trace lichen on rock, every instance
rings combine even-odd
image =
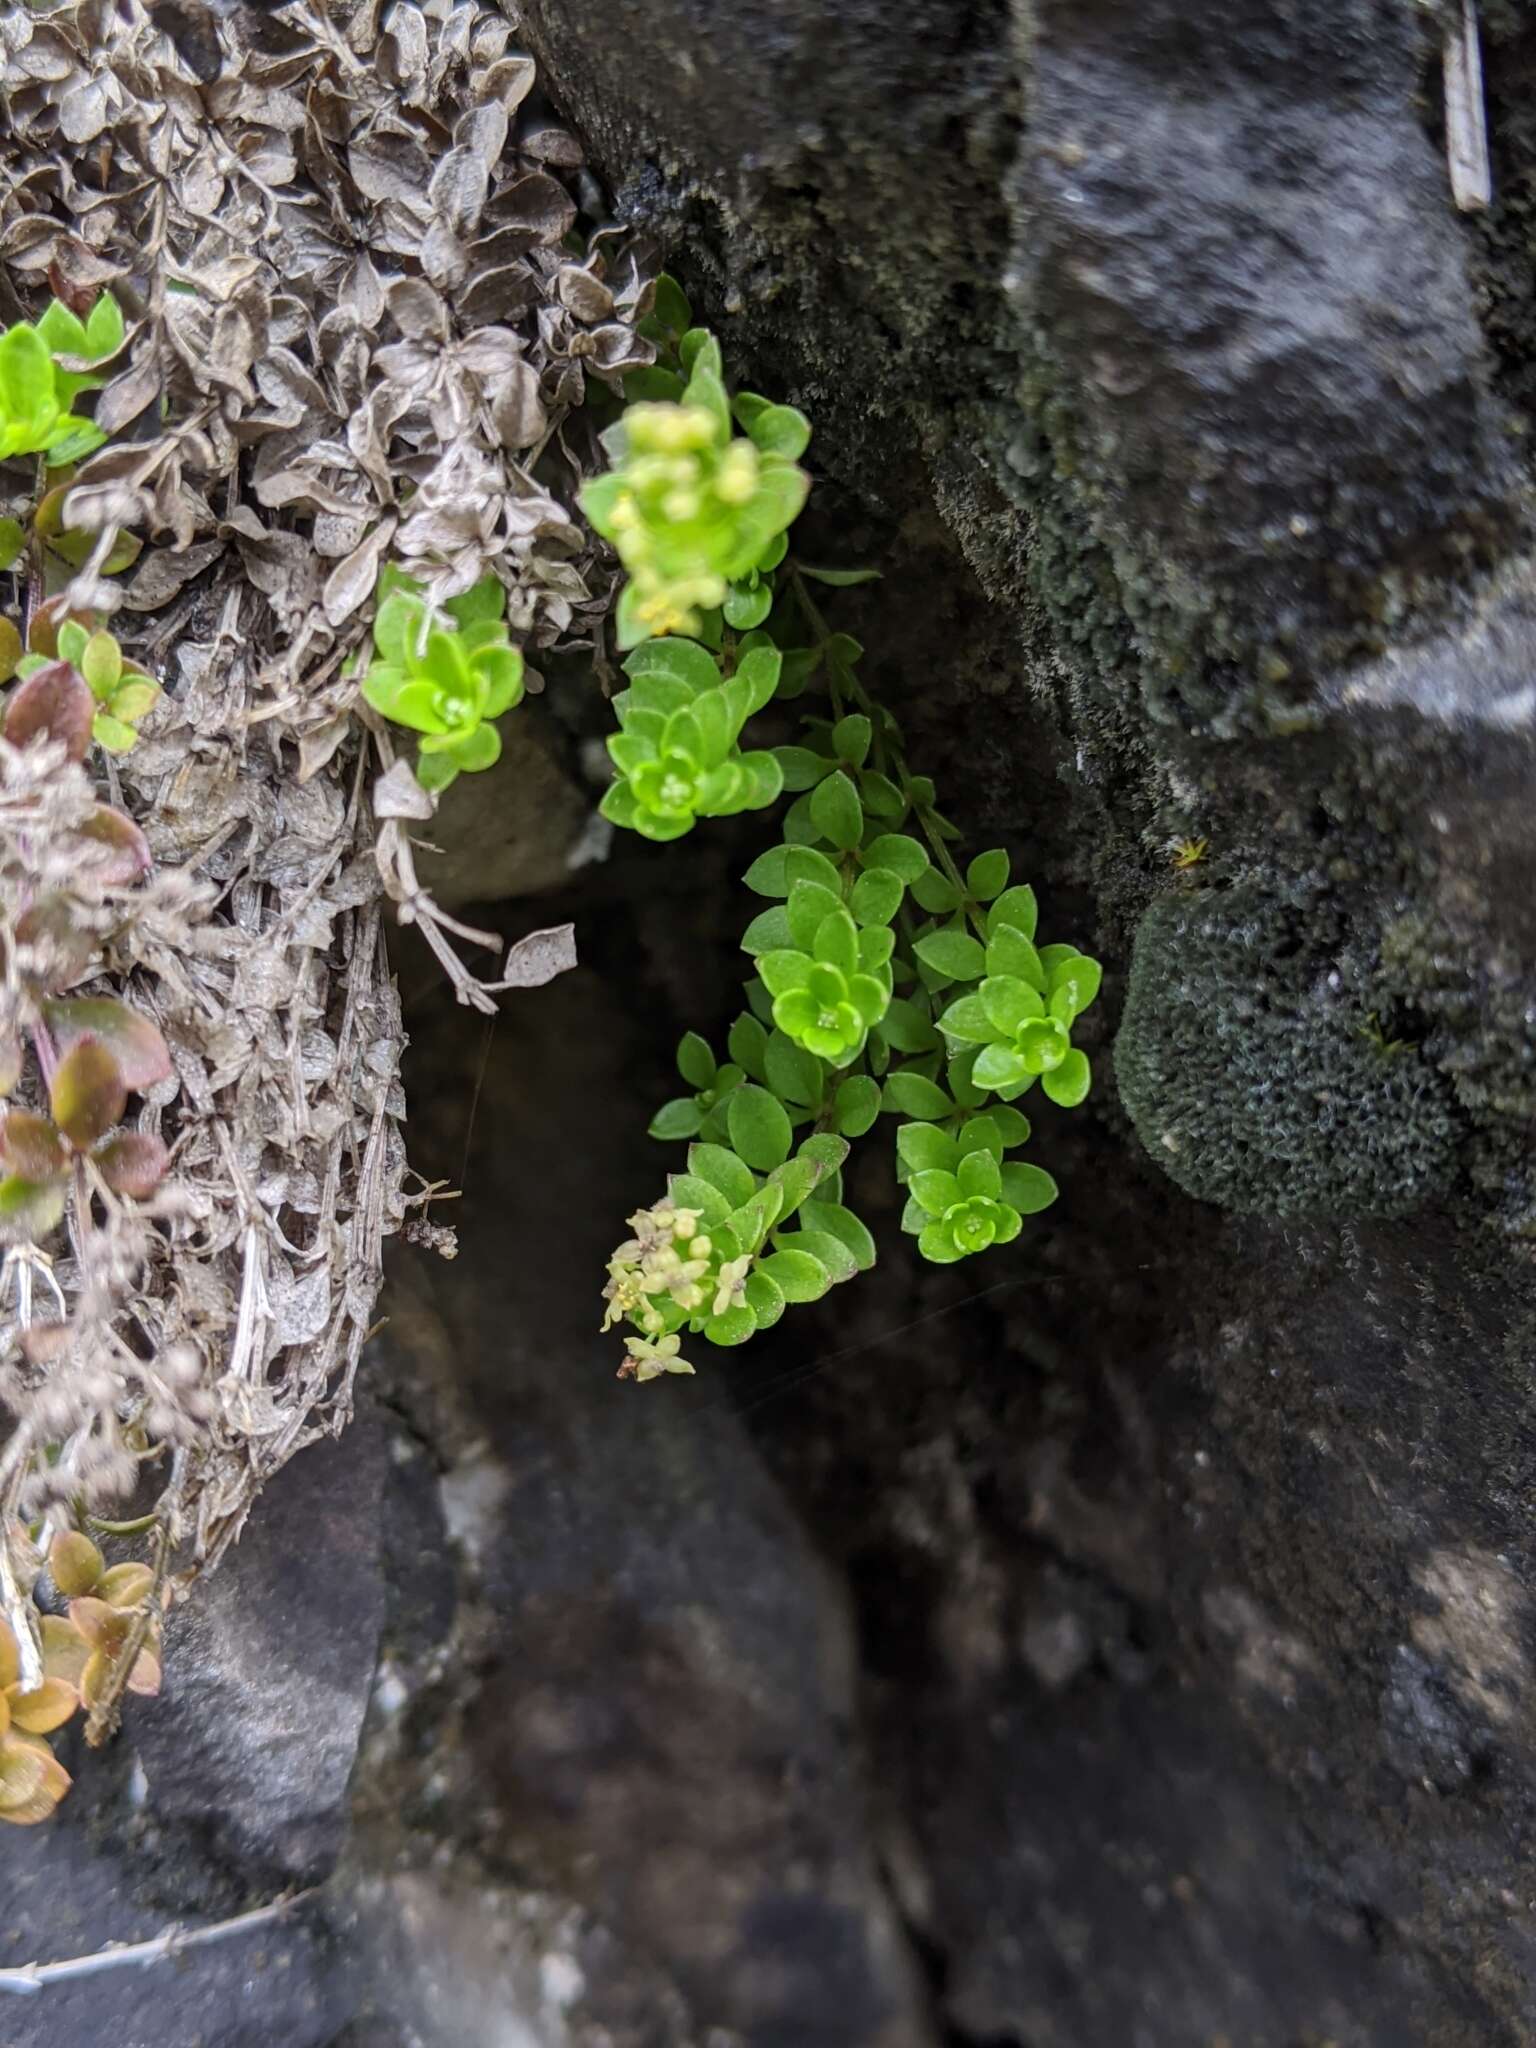
[[[1167,897],[1151,906],[1137,934],[1115,1061],[1121,1096],[1143,1142],[1171,1178],[1193,1195],[1235,1211],[1283,1217],[1343,1219],[1407,1214],[1443,1187],[1454,1162],[1455,1125],[1446,1086],[1412,1045],[1386,1043],[1339,972],[1339,938],[1325,907],[1243,885]]]

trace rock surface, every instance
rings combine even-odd
[[[743,377],[808,409],[824,476],[821,555],[882,561],[888,580],[844,609],[968,829],[1005,839],[1110,962],[1096,1123],[1041,1128],[1067,1193],[1028,1248],[1037,1293],[844,1367],[749,1423],[854,1592],[878,1777],[904,1828],[903,1905],[957,2038],[1183,2045],[1195,2037],[1514,2044],[1536,2025],[1531,1921],[1518,1848],[1536,1819],[1536,1741],[1520,1680],[1533,1651],[1527,1389],[1536,1322],[1536,949],[1532,943],[1536,640],[1526,548],[1532,343],[1522,239],[1536,159],[1518,88],[1536,59],[1528,9],[1486,12],[1501,198],[1482,226],[1454,214],[1431,110],[1439,89],[1434,15],[1373,0],[1237,0],[1237,4],[849,5],[529,0],[527,32],[626,207],[660,231]],[[1108,1038],[1122,1010],[1123,1110],[1113,1096]],[[901,1280],[888,1269],[879,1320],[905,1321]],[[974,1773],[953,1763],[986,1727],[995,1750]],[[1171,860],[1180,840],[1208,842],[1187,871]]]
[[[1093,1114],[1038,1120],[1063,1201],[975,1280],[909,1265],[870,1177],[882,1272],[692,1382],[616,1388],[594,1304],[604,1251],[663,1165],[639,1134],[678,1030],[728,1016],[739,913],[731,831],[694,835],[686,862],[627,846],[539,917],[576,916],[585,969],[510,1006],[493,1039],[444,1001],[414,1018],[413,1121],[421,1168],[467,1184],[459,1263],[400,1268],[385,1358],[386,1433],[303,1454],[211,1592],[159,1730],[140,1712],[95,1801],[5,1849],[10,1962],[228,1913],[336,1863],[349,1758],[354,1826],[314,1916],[192,1955],[143,2006],[114,1973],[0,2012],[24,2048],[94,2040],[391,2048],[1185,2048],[1225,2040],[1267,2048],[1517,2048],[1536,2034],[1532,1357],[1536,1355],[1536,647],[1523,446],[1536,387],[1528,266],[1536,35],[1527,7],[1485,5],[1499,203],[1481,226],[1453,215],[1434,132],[1437,17],[1387,0],[913,0],[525,0],[526,30],[628,210],[661,231],[741,374],[812,413],[824,559],[879,560],[888,576],[842,609],[966,832],[1007,843],[1052,912],[1107,960]]]

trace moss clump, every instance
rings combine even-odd
[[[1168,898],[1153,905],[1138,930],[1115,1061],[1122,1098],[1148,1151],[1190,1194],[1239,1212],[1340,1219],[1404,1214],[1420,1205],[1446,1182],[1453,1162],[1454,1128],[1446,1084],[1410,1045],[1387,1046],[1367,1022],[1365,1007],[1341,970],[1342,936],[1319,909],[1245,887]]]

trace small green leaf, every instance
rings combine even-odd
[[[1031,1133],[1031,1126],[1028,1118],[1015,1109],[1001,1103],[996,1103],[989,1108],[987,1120],[996,1126],[1005,1152],[1027,1142]]]
[[[796,408],[779,404],[770,404],[755,414],[746,428],[753,442],[764,452],[795,461],[804,453],[811,436],[811,425],[805,415]]]
[[[0,1237],[13,1239],[19,1235],[38,1240],[45,1238],[56,1226],[63,1216],[67,1197],[67,1182],[34,1183],[12,1175],[0,1180]]]
[[[1038,908],[1032,887],[1024,885],[1009,889],[994,902],[988,916],[989,937],[1003,925],[1019,931],[1027,939],[1034,940],[1038,916]]]
[[[745,1083],[731,1093],[727,1111],[728,1125],[734,1150],[752,1168],[765,1173],[785,1162],[794,1137],[787,1113],[774,1095],[752,1083]]]
[[[764,1026],[756,1017],[744,1013],[732,1024],[728,1037],[728,1050],[733,1061],[755,1080],[762,1082],[766,1077],[766,1053],[768,1034]]]
[[[850,895],[850,910],[860,925],[887,925],[896,915],[905,891],[905,883],[890,869],[868,868],[859,877]]]
[[[783,772],[785,790],[802,791],[812,789],[833,772],[835,764],[821,755],[801,746],[782,746],[772,750]]]
[[[876,770],[865,768],[858,773],[859,790],[867,815],[885,822],[899,821],[908,807],[901,792],[890,779]]]
[[[968,1199],[977,1197],[996,1198],[1001,1190],[999,1162],[989,1150],[978,1148],[964,1151],[956,1176],[961,1194]]]
[[[7,516],[0,519],[0,570],[9,570],[21,555],[26,539],[25,530],[17,520]]]
[[[1043,1016],[1044,1005],[1038,992],[1020,977],[1004,976],[988,976],[980,985],[979,998],[987,1023],[992,1027],[986,1036],[1014,1041],[1026,1023]]]
[[[869,925],[858,930],[858,964],[861,971],[883,978],[889,992],[891,977],[887,971],[894,952],[895,934],[885,925]]]
[[[870,1231],[853,1212],[839,1204],[812,1200],[804,1205],[801,1213],[804,1229],[838,1238],[852,1253],[857,1270],[870,1270],[876,1262],[876,1246]]]
[[[896,997],[891,1001],[879,1027],[888,1044],[899,1052],[922,1053],[935,1048],[941,1043],[938,1031],[922,1009],[910,999]]]
[[[123,755],[132,751],[139,737],[135,727],[120,720],[107,712],[97,712],[92,720],[91,737],[106,751],[114,755]]]
[[[774,1252],[760,1261],[758,1270],[778,1287],[787,1302],[793,1303],[814,1301],[827,1292],[832,1283],[832,1276],[819,1260],[804,1252]]]
[[[815,950],[816,933],[824,920],[841,909],[841,899],[838,892],[815,882],[795,882],[790,891],[787,904],[787,914],[791,945],[809,953]]]
[[[671,1141],[694,1137],[699,1133],[703,1120],[703,1114],[696,1099],[692,1097],[680,1097],[667,1102],[656,1112],[648,1128],[648,1135],[656,1140]]]
[[[954,1113],[954,1105],[946,1093],[933,1081],[911,1070],[903,1070],[887,1076],[883,1091],[883,1107],[909,1117],[928,1120],[946,1117]]]
[[[718,686],[720,679],[718,667],[707,651],[694,641],[672,636],[649,639],[629,654],[624,664],[625,673],[633,680],[645,678],[668,680],[681,687],[680,702],[687,702],[700,693]],[[675,709],[677,704],[667,704],[662,708]]]
[[[676,1061],[679,1073],[695,1089],[708,1089],[714,1081],[718,1066],[707,1041],[697,1033],[690,1031],[684,1035],[678,1046]]]
[[[985,1091],[975,1085],[973,1077],[975,1064],[981,1047],[967,1044],[949,1058],[946,1064],[946,1084],[957,1103],[964,1109],[972,1110],[980,1108],[985,1100]]]
[[[768,1183],[779,1188],[782,1197],[778,1220],[785,1220],[796,1211],[816,1187],[826,1179],[827,1169],[816,1160],[805,1158],[803,1152],[772,1171]]]
[[[814,1054],[796,1043],[781,1031],[776,1030],[767,1040],[765,1059],[767,1083],[782,1100],[800,1107],[815,1108],[820,1105],[824,1084],[821,1063]]]
[[[962,1155],[979,1150],[988,1152],[994,1159],[1000,1159],[1004,1148],[1002,1136],[996,1117],[991,1113],[970,1118],[962,1125],[957,1141]]]
[[[798,1156],[812,1160],[824,1171],[835,1172],[841,1168],[851,1149],[846,1139],[829,1133],[821,1133],[808,1138],[800,1146]]]
[[[960,1199],[960,1184],[955,1173],[943,1170],[924,1170],[913,1173],[910,1183],[911,1196],[931,1215],[938,1216]]]
[[[921,1230],[919,1237],[919,1249],[922,1256],[932,1263],[943,1264],[955,1263],[965,1255],[955,1243],[949,1229],[934,1221]]]
[[[746,1276],[745,1291],[747,1305],[753,1310],[759,1330],[769,1328],[781,1318],[785,1307],[785,1298],[780,1288],[758,1267]]]
[[[834,752],[840,760],[854,767],[862,766],[872,744],[872,725],[870,719],[862,714],[849,714],[840,719],[833,728],[832,737]]]
[[[951,980],[973,980],[985,971],[985,952],[981,945],[971,934],[956,927],[935,932],[917,940],[914,945],[914,953],[931,969]]]
[[[790,849],[782,844],[769,849],[752,862],[743,879],[747,887],[761,896],[782,898],[788,895],[790,886],[786,871],[786,865]]]
[[[753,1309],[747,1304],[728,1307],[720,1316],[712,1316],[705,1322],[703,1333],[708,1341],[722,1347],[736,1346],[746,1341],[756,1332],[757,1319]]]
[[[760,913],[750,921],[741,941],[742,949],[753,955],[761,955],[794,947],[788,914],[783,905],[775,905]]]
[[[689,1173],[713,1185],[734,1210],[751,1199],[756,1190],[757,1184],[750,1170],[735,1153],[723,1147],[701,1143],[690,1146],[688,1157]],[[743,1091],[733,1091],[733,1099]]]
[[[823,568],[799,564],[799,574],[828,587],[841,588],[851,587],[881,578],[882,572],[868,568]]]
[[[1066,960],[1058,963],[1049,970],[1050,1012],[1061,1021],[1069,1024],[1092,1004],[1098,994],[1102,980],[1101,963],[1084,955],[1074,954]]]
[[[811,817],[820,835],[842,850],[847,851],[858,846],[864,827],[863,809],[852,781],[843,773],[829,775],[818,784],[812,794],[810,808]]]
[[[725,1223],[735,1205],[709,1180],[693,1173],[668,1175],[668,1194],[675,1206],[697,1211],[709,1227],[713,1228]]]
[[[881,1108],[881,1091],[879,1085],[868,1076],[852,1076],[840,1083],[834,1098],[834,1127],[841,1134],[850,1138],[861,1136],[874,1124]]]
[[[1033,1165],[1015,1162],[1004,1164],[1001,1170],[1001,1199],[1020,1215],[1037,1214],[1055,1201],[1058,1193],[1057,1185],[1050,1174]]]
[[[945,875],[936,868],[930,866],[921,872],[911,884],[912,894],[920,906],[932,915],[942,915],[952,912],[960,906],[960,893]]]
[[[1087,1096],[1091,1082],[1091,1072],[1089,1060],[1079,1049],[1069,1050],[1058,1066],[1043,1075],[1041,1084],[1046,1095],[1060,1106],[1069,1108],[1078,1106]]]
[[[787,848],[786,872],[791,885],[801,881],[813,881],[829,889],[836,895],[841,891],[841,877],[837,868],[822,852],[809,846],[795,845]]]
[[[765,620],[772,608],[773,592],[767,584],[760,584],[754,590],[738,585],[729,589],[723,604],[724,621],[735,630],[744,631],[754,628]]]
[[[983,1047],[972,1070],[973,1080],[978,1088],[997,1089],[1012,1087],[1029,1079],[1031,1070],[1020,1055],[1010,1045],[994,1044]]]
[[[858,932],[850,913],[839,906],[823,917],[818,924],[812,948],[816,961],[836,969],[845,976],[854,977],[859,967]]]
[[[807,985],[815,964],[808,954],[792,948],[765,952],[758,956],[758,974],[770,996],[775,998]]]
[[[878,837],[862,850],[860,857],[863,864],[869,869],[887,869],[894,873],[908,886],[914,884],[930,865],[927,852],[918,840],[905,833],[889,833]]]
[[[780,1256],[800,1254],[809,1255],[825,1268],[834,1285],[854,1278],[859,1268],[853,1252],[840,1236],[803,1228],[797,1232],[780,1236],[775,1241]],[[803,1225],[807,1219],[803,1209],[800,1216]]]
[[[1047,986],[1047,976],[1035,947],[1018,929],[1004,925],[992,928],[986,949],[987,971],[989,975],[1006,975],[1022,979],[1043,995]]]
[[[1010,866],[1008,854],[1003,849],[993,849],[979,855],[972,860],[966,872],[966,889],[971,898],[981,903],[989,902],[1006,888]]]
[[[993,1043],[1001,1034],[987,1013],[979,993],[972,991],[949,1004],[939,1018],[940,1029],[950,1037],[977,1044]]]
[[[898,1157],[909,1172],[936,1171],[955,1171],[961,1155],[956,1140],[936,1125],[925,1122],[910,1122],[900,1126],[896,1133]]]

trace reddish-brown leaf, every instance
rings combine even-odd
[[[169,1166],[169,1152],[162,1140],[151,1134],[126,1131],[111,1139],[93,1155],[95,1164],[109,1187],[116,1193],[142,1202],[152,1196],[164,1178]]]
[[[32,674],[13,690],[4,708],[3,735],[10,744],[20,747],[47,736],[64,746],[70,760],[81,761],[89,748],[95,707],[89,687],[69,662],[55,661]]]
[[[150,1020],[113,998],[73,998],[47,1001],[43,1005],[44,1017],[61,1050],[68,1050],[86,1037],[98,1039],[114,1057],[126,1088],[143,1091],[169,1076],[172,1071],[171,1057],[159,1030]]]
[[[153,861],[148,843],[141,829],[123,813],[109,806],[97,806],[78,830],[90,844],[93,870],[104,882],[118,884],[134,881],[147,872]]]

